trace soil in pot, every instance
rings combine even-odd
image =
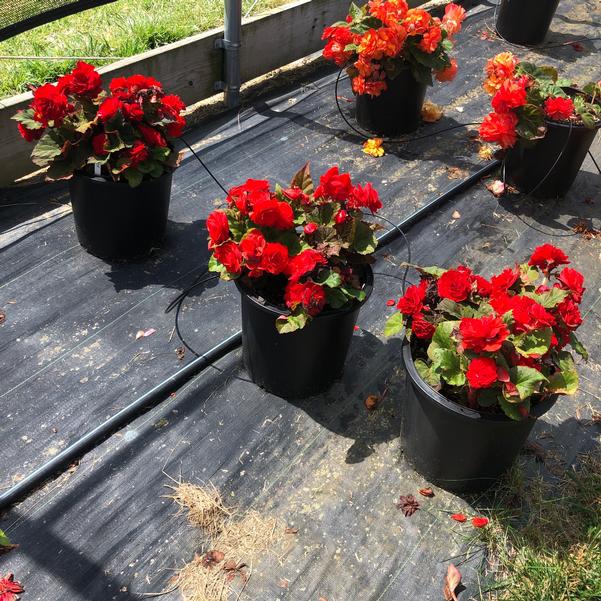
[[[373,285],[373,274],[370,267],[366,268],[364,282],[365,300],[361,303],[355,302],[344,308],[336,310],[327,309],[318,315],[304,328],[287,334],[279,334],[275,325],[276,318],[286,312],[282,309],[264,302],[240,282],[235,281],[241,296],[243,356],[245,366],[253,382],[271,393],[284,398],[301,399],[323,392],[342,376],[347,355],[360,309],[370,296]]]
[[[544,138],[533,143],[518,142],[507,154],[505,162],[507,180],[514,185],[522,192],[538,198],[556,198],[566,194],[576,178],[599,127],[591,129],[581,125],[573,125],[547,121],[547,132]]]
[[[421,112],[426,92],[427,86],[416,80],[409,68],[404,68],[396,78],[387,80],[388,89],[375,98],[365,94],[356,96],[356,118],[359,125],[364,129],[375,134],[390,137],[413,132],[421,125]]]
[[[506,40],[512,43],[530,46],[539,45],[544,41],[560,0],[501,0],[497,13],[496,26],[497,32]]]
[[[471,493],[483,491],[492,485],[511,466],[539,417],[549,410],[557,400],[557,395],[532,406],[532,416],[521,421],[514,421],[502,414],[486,413],[467,408],[446,398],[431,388],[417,373],[412,356],[411,346],[405,341],[402,353],[407,375],[407,393],[403,407],[401,440],[405,458],[412,467],[432,483],[454,493]]]
[[[77,236],[82,247],[95,256],[110,260],[125,260],[147,255],[152,248],[160,246],[165,234],[171,193],[172,173],[166,173],[159,178],[144,181],[138,186],[132,189],[127,182],[113,182],[100,177],[93,177],[83,174],[75,174],[69,182],[69,186]]]

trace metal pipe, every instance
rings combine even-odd
[[[23,498],[56,474],[89,451],[95,448],[110,436],[158,404],[171,393],[214,362],[241,345],[241,332],[238,332],[220,343],[134,401],[126,407],[73,443],[11,488],[0,495],[0,511],[4,510]],[[378,238],[378,246],[382,247],[390,243],[400,235],[399,230],[407,230],[455,195],[470,187],[499,166],[500,161],[491,161],[469,177],[442,193]]]
[[[238,332],[220,343],[141,396],[130,404],[87,433],[30,474],[17,484],[0,495],[0,511],[6,509],[30,493],[54,475],[67,468],[71,463],[99,445],[110,436],[127,425],[137,417],[154,407],[170,394],[207,367],[241,345],[241,332]]]
[[[224,66],[225,80],[224,99],[229,109],[240,105],[240,96],[241,78],[240,63],[242,8],[242,0],[225,0],[224,31],[223,47],[225,55]]]

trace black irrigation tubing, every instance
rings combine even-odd
[[[135,400],[124,408],[77,440],[15,485],[0,495],[0,511],[4,511],[17,502],[23,499],[46,482],[64,471],[67,467],[133,421],[159,404],[171,394],[205,369],[241,345],[241,332],[237,332],[212,348]],[[389,244],[418,222],[452,197],[467,189],[498,167],[499,161],[491,161],[469,177],[448,189],[378,238],[378,247]]]

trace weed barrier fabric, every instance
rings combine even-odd
[[[399,263],[407,259],[405,244],[400,236],[378,255],[374,292],[357,325],[343,380],[324,396],[289,404],[246,383],[239,350],[230,354],[158,406],[103,443],[69,471],[7,513],[0,525],[20,548],[0,561],[25,584],[30,599],[88,601],[140,599],[141,594],[168,590],[172,568],[190,560],[202,542],[164,496],[169,475],[191,481],[211,481],[237,506],[273,515],[299,529],[298,540],[282,564],[258,562],[241,600],[283,597],[295,601],[324,598],[375,601],[439,597],[448,562],[459,563],[468,590],[461,595],[477,597],[481,554],[466,554],[470,532],[447,519],[449,512],[477,513],[488,506],[476,499],[463,499],[439,491],[408,519],[394,505],[400,494],[414,493],[427,484],[403,463],[399,446],[400,414],[404,384],[399,341],[382,337],[388,299],[400,295]],[[44,217],[67,199],[61,184],[3,193],[0,231],[12,241],[3,247],[0,269],[0,300],[7,319],[0,331],[0,406],[5,416],[0,431],[4,444],[0,464],[4,490],[89,430],[192,360],[188,353],[180,364],[171,316],[163,309],[198,276],[207,259],[204,219],[223,197],[193,158],[186,158],[175,179],[165,250],[145,262],[128,265],[108,264],[89,256],[77,246],[71,217]],[[227,187],[257,176],[285,183],[308,158],[317,176],[336,163],[357,182],[371,181],[385,199],[384,216],[398,223],[455,183],[475,174],[481,165],[476,146],[462,130],[397,147],[388,146],[380,160],[361,154],[360,141],[342,125],[332,97],[335,74],[323,73],[252,103],[249,107],[206,122],[187,137]],[[534,439],[570,464],[579,452],[598,445],[589,411],[600,410],[597,323],[599,316],[599,241],[571,235],[575,220],[585,218],[590,227],[601,228],[596,204],[600,183],[588,158],[568,198],[542,203],[517,197],[496,200],[480,185],[473,186],[410,229],[414,263],[450,266],[461,260],[486,273],[523,258],[534,246],[550,239],[522,223],[565,237],[556,240],[587,278],[582,339],[591,341],[592,361],[579,367],[584,389],[576,398],[562,398],[533,433]],[[455,82],[429,90],[431,100],[445,106],[445,119],[424,129],[424,133],[486,114],[489,100],[480,90],[484,59],[506,48],[501,42],[480,39],[489,11],[469,23],[459,45],[461,73]],[[239,328],[239,298],[233,286],[213,281],[188,297],[179,322],[189,344],[202,353]],[[597,68],[593,43],[578,52],[568,46],[550,51],[548,62],[565,67],[566,77],[577,80]],[[559,8],[574,37],[594,34],[583,8],[569,0]],[[386,392],[376,412],[364,409],[367,396]],[[136,331],[150,328],[157,332],[136,341]],[[529,470],[547,469],[525,456]],[[17,238],[9,230],[27,221]],[[177,590],[162,597],[171,601],[180,598]]]

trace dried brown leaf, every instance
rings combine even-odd
[[[141,338],[150,336],[156,332],[156,329],[152,328],[148,328],[150,329],[143,330],[139,330],[136,334],[135,339],[137,340]]]
[[[446,576],[445,577],[443,589],[443,593],[445,601],[458,601],[457,597],[455,593],[456,588],[461,584],[461,574],[457,568],[453,564],[449,564]]]
[[[579,234],[587,240],[596,239],[601,238],[601,231],[593,227],[589,227],[585,220],[581,220],[572,227],[574,232]]]
[[[2,310],[0,310],[0,325],[1,325],[5,322],[6,318],[6,313]]]
[[[465,170],[455,166],[451,166],[446,168],[447,174],[448,179],[464,179],[468,177],[469,173]]]
[[[419,503],[411,493],[407,495],[401,495],[396,505],[398,509],[401,509],[406,517],[409,517],[415,513],[420,507]]]
[[[183,360],[185,356],[186,350],[184,346],[180,346],[175,349],[175,351],[177,358],[181,361]]]
[[[591,418],[594,424],[601,424],[601,413],[593,411]]]
[[[461,215],[459,211],[455,210],[452,214],[452,219],[454,219],[456,220],[461,218]]]
[[[425,101],[422,108],[421,115],[424,122],[431,123],[436,122],[440,120],[444,114],[442,108],[438,105],[430,101]]]
[[[282,588],[287,589],[289,586],[289,580],[285,578],[283,578],[279,580],[279,587]]]
[[[298,534],[299,530],[299,528],[295,527],[286,527],[285,532],[285,534],[290,534],[294,535]]]
[[[209,568],[213,568],[223,560],[225,556],[223,552],[217,550],[213,550],[207,552],[202,558],[202,566]]]

